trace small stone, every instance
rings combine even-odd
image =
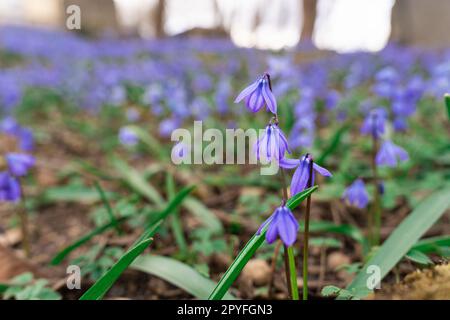
[[[346,255],[340,252],[336,251],[331,253],[330,253],[327,258],[327,266],[329,270],[335,270],[339,267],[343,265],[347,265],[351,263],[351,258]]]
[[[242,275],[247,278],[250,279],[255,286],[262,286],[268,284],[270,277],[271,269],[269,265],[265,260],[259,259],[251,259],[247,264],[243,270]]]

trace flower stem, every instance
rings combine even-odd
[[[298,291],[296,269],[294,257],[292,248],[288,247],[284,244],[284,253],[285,269],[286,281],[290,298],[294,300],[298,300]],[[288,194],[285,174],[283,169],[280,169],[281,178],[282,182],[282,189],[283,204],[284,206],[288,198]]]
[[[306,208],[305,219],[303,251],[303,300],[308,300],[308,264],[309,242],[309,223],[310,217],[311,199],[311,195],[307,199]],[[308,187],[312,187],[313,175],[313,160],[310,156],[309,171],[309,176]]]
[[[369,240],[372,246],[378,245],[380,241],[381,217],[381,210],[380,197],[379,182],[377,166],[376,161],[376,156],[378,148],[378,139],[374,136],[372,136],[373,143],[372,144],[372,169],[374,192],[374,200],[369,219],[369,225],[368,227],[372,230],[368,233],[370,234]]]
[[[289,269],[289,274],[290,282],[289,280],[290,287],[290,291],[292,300],[299,300],[299,295],[298,291],[297,278],[296,268],[294,255],[293,248],[292,246],[286,247],[285,245],[284,249],[286,253],[287,252],[288,265]]]
[[[269,282],[268,287],[268,297],[271,298],[272,296],[273,287],[274,283],[274,277],[276,269],[277,261],[277,260],[282,243],[279,239],[278,241],[273,254],[271,265],[271,273]]]
[[[19,184],[21,189],[21,204],[19,209],[18,212],[20,223],[22,238],[22,247],[24,251],[26,257],[29,258],[31,254],[31,249],[29,237],[28,224],[28,215],[26,207],[26,202],[25,197],[21,183],[19,180]]]

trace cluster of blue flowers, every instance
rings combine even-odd
[[[292,196],[303,191],[308,187],[308,183],[314,184],[314,180],[315,172],[327,177],[331,177],[331,173],[326,169],[314,163],[312,177],[310,177],[310,166],[312,158],[308,153],[299,159],[294,159],[286,158],[286,153],[291,154],[287,139],[282,131],[278,126],[277,103],[271,87],[270,75],[266,73],[257,80],[242,91],[235,100],[235,104],[243,100],[247,108],[252,112],[257,112],[265,105],[267,110],[273,114],[273,119],[267,126],[263,135],[255,144],[254,149],[258,160],[264,160],[270,163],[274,162],[284,169],[296,169],[292,178],[290,189]],[[287,247],[293,245],[297,238],[297,232],[299,224],[291,211],[285,204],[287,199],[283,199],[282,205],[276,209],[274,213],[262,224],[258,231],[258,235],[267,224],[266,239],[268,243],[273,243],[279,237]]]
[[[23,151],[30,152],[34,147],[33,136],[30,130],[21,126],[12,118],[5,118],[0,124],[0,133],[2,133],[15,138],[18,140],[18,145],[22,152],[6,152],[4,155],[4,163],[6,166],[6,170],[0,172],[0,201],[12,202],[16,202],[20,200],[22,191],[19,178],[26,175],[35,164],[35,158],[27,153],[22,153]]]

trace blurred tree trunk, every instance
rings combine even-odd
[[[159,38],[161,38],[165,36],[164,26],[165,22],[165,13],[166,5],[165,0],[158,0],[157,3],[156,7],[153,13],[154,17],[155,25],[155,36]]]
[[[316,14],[317,0],[303,0],[303,23],[301,35],[301,41],[311,41],[314,29],[315,20],[316,18]]]
[[[64,10],[63,15],[67,19],[67,15],[65,12],[66,8],[71,5],[79,5],[81,12],[81,28],[80,32],[90,34],[101,34],[108,31],[118,31],[119,29],[118,21],[116,13],[116,8],[113,0],[63,0],[63,6]],[[64,20],[64,26],[65,24],[65,18]]]
[[[450,1],[446,0],[430,0],[426,1],[420,0],[396,0],[392,13],[392,27],[391,40],[404,44],[431,47],[448,47],[450,44],[450,19],[448,19],[448,12],[450,12]]]

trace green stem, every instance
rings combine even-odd
[[[188,254],[188,248],[186,240],[184,236],[183,229],[180,217],[179,210],[175,209],[172,214],[170,218],[171,226],[175,240],[182,256],[186,258]],[[176,193],[175,187],[175,183],[173,177],[170,173],[167,173],[166,178],[167,196],[169,201],[173,199]]]
[[[371,226],[369,225],[370,230],[371,228],[370,235],[371,235],[369,239],[371,244],[371,246],[375,246],[379,244],[380,240],[381,220],[381,211],[379,183],[378,173],[376,161],[376,156],[378,148],[378,140],[373,134],[372,153],[372,172],[373,178],[374,196],[374,200],[371,212],[371,217],[369,217]]]
[[[297,275],[294,255],[293,248],[292,246],[286,247],[285,245],[284,249],[287,254],[289,270],[289,277],[290,291],[292,300],[299,300],[298,286],[297,281]]]
[[[307,199],[306,207],[305,220],[303,248],[303,300],[308,300],[308,265],[309,243],[309,225],[310,217],[311,199],[311,195]],[[313,160],[310,156],[309,171],[309,176],[308,187],[312,187],[313,164]]]

